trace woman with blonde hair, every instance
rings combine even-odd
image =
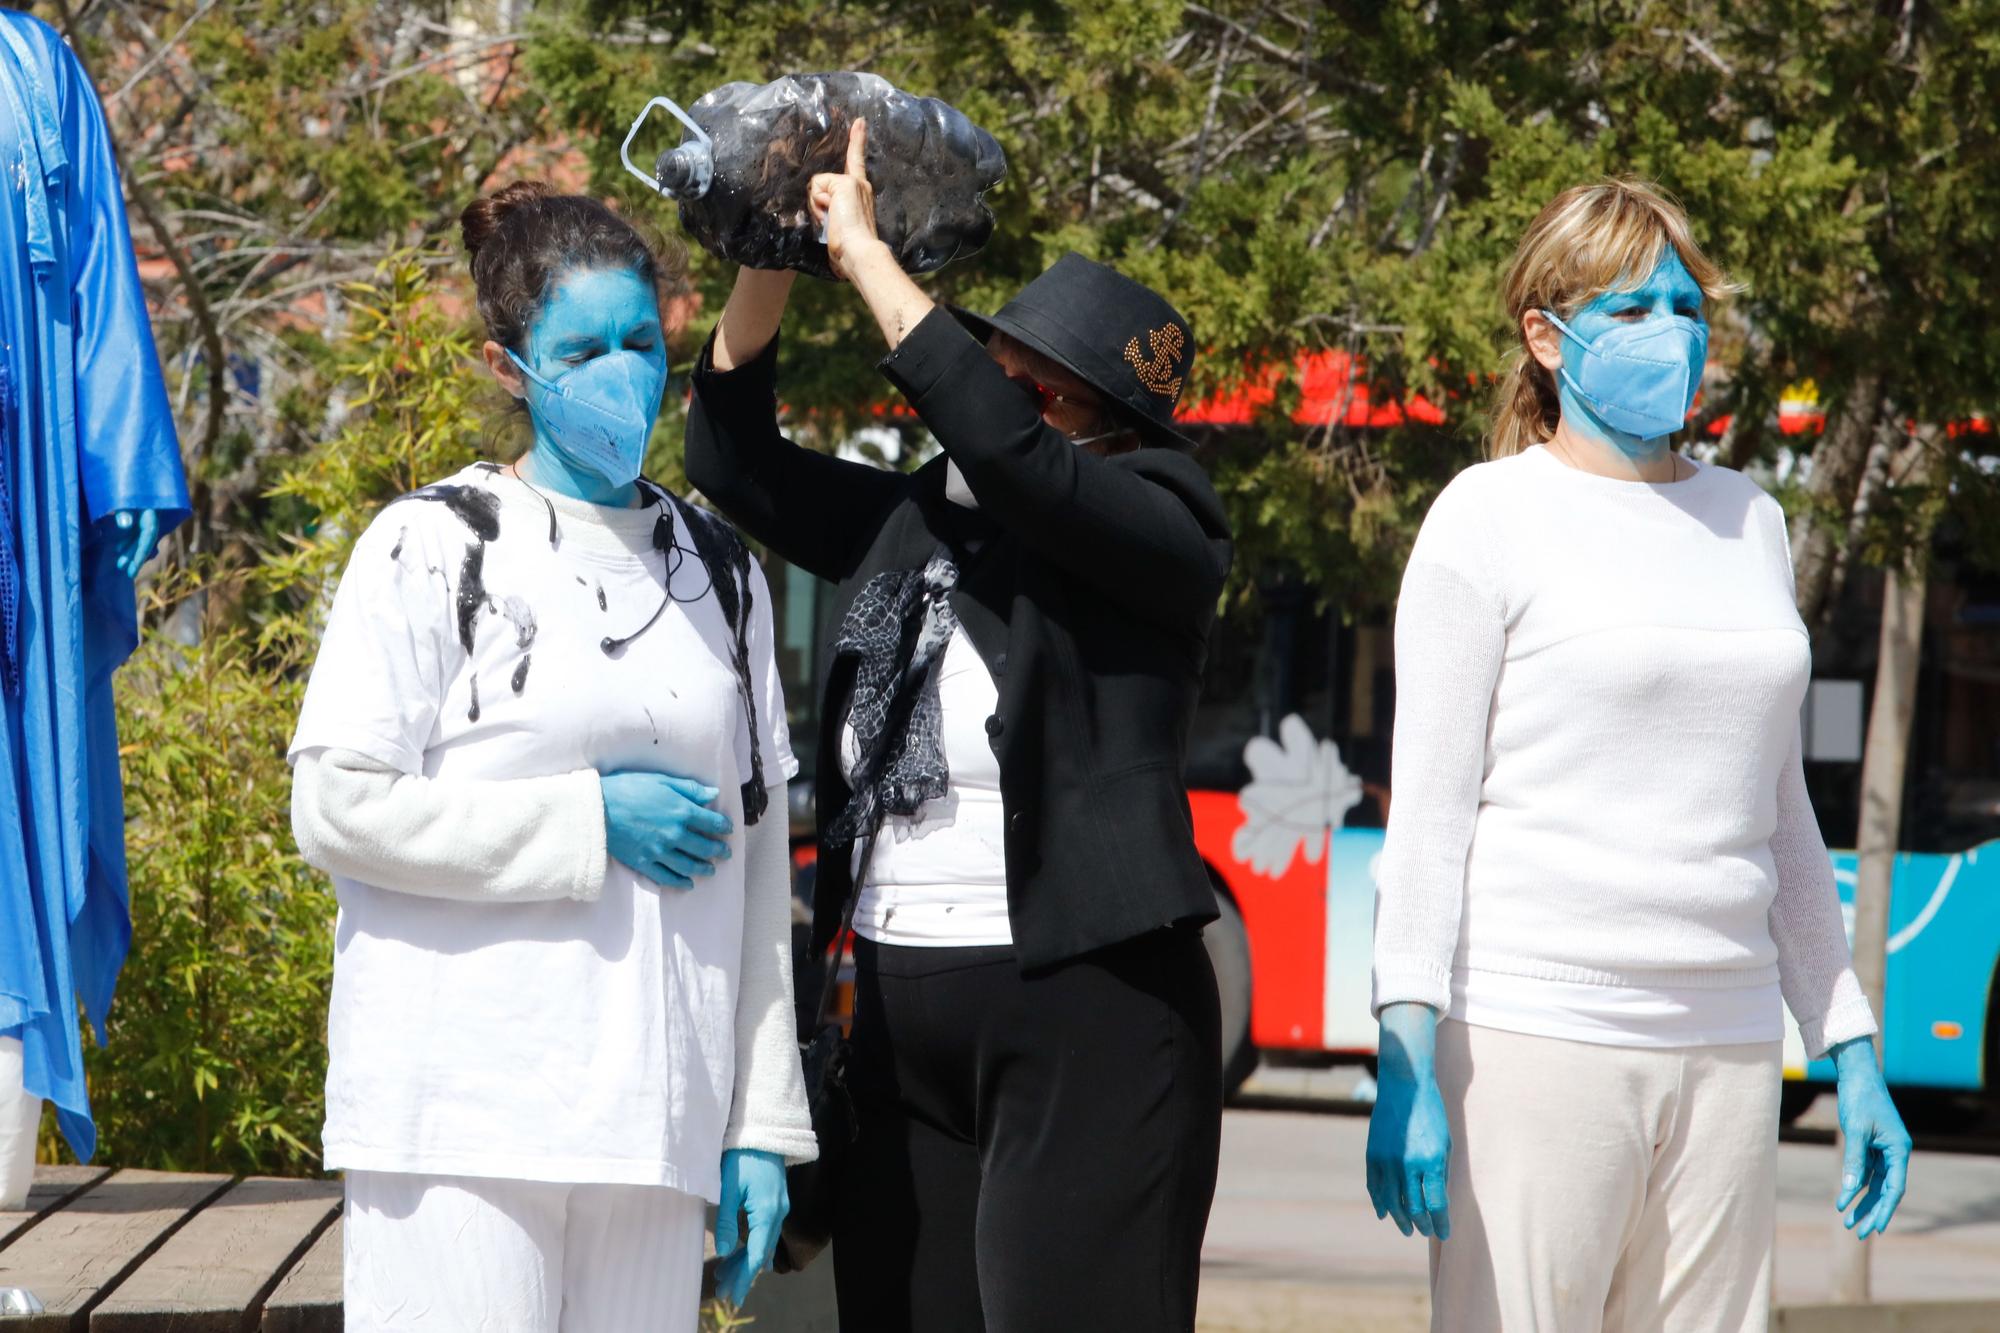
[[[1505,303],[1523,344],[1502,388],[1489,461],[1457,476],[1429,511],[1404,576],[1396,630],[1395,793],[1379,877],[1372,1005],[1381,1022],[1381,1093],[1370,1127],[1366,1170],[1377,1213],[1430,1238],[1434,1329],[1756,1330],[1767,1327],[1783,1026],[1781,995],[1813,1056],[1832,1052],[1848,1151],[1837,1205],[1861,1238],[1885,1228],[1903,1193],[1910,1143],[1876,1065],[1873,1016],[1853,974],[1830,863],[1804,785],[1797,716],[1811,667],[1807,633],[1796,611],[1783,513],[1743,474],[1676,454],[1670,437],[1686,420],[1706,359],[1708,307],[1732,286],[1695,245],[1682,211],[1644,183],[1613,179],[1564,191],[1528,227],[1505,280]]]

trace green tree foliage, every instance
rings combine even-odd
[[[545,7],[525,56],[533,81],[591,156],[593,184],[637,210],[665,210],[617,168],[616,149],[630,115],[655,91],[686,99],[722,82],[828,67],[868,67],[915,91],[947,96],[995,132],[1010,156],[994,244],[933,283],[939,294],[989,309],[1069,247],[1114,262],[1165,291],[1191,316],[1204,349],[1196,393],[1298,352],[1336,347],[1366,359],[1377,395],[1422,392],[1446,411],[1444,429],[1303,429],[1284,418],[1297,392],[1282,390],[1261,433],[1217,438],[1209,458],[1237,519],[1245,578],[1288,565],[1351,606],[1386,600],[1412,529],[1439,484],[1478,456],[1489,382],[1512,338],[1498,301],[1499,276],[1525,224],[1560,188],[1611,173],[1656,178],[1686,203],[1702,241],[1748,288],[1721,321],[1701,425],[1730,416],[1720,452],[1735,465],[1769,458],[1781,443],[1769,428],[1784,387],[1811,378],[1831,411],[1828,441],[1862,454],[1905,421],[1942,422],[1992,410],[2000,377],[2000,337],[1988,317],[2000,194],[2000,58],[1992,0],[1879,8],[1810,0],[1676,6],[1515,1],[1504,5],[1183,3],[957,5],[693,0],[678,5]],[[883,391],[869,370],[877,342],[847,294],[813,283],[792,318],[785,392],[828,435]],[[1797,498],[1833,530],[1845,526],[1862,470],[1856,456],[1852,484]],[[699,273],[712,310],[730,277],[711,261]],[[1952,478],[1967,493],[1987,491],[1981,473],[1959,467]],[[1903,512],[1878,488],[1876,514]]]
[[[301,679],[281,669],[247,629],[217,616],[194,649],[154,631],[121,674],[119,703],[134,941],[112,1010],[110,1047],[87,1046],[87,1067],[104,1162],[166,1169],[298,1173],[315,1168],[325,1063],[324,1012],[331,971],[332,902],[325,882],[299,859],[290,837],[285,749],[296,715]],[[195,596],[218,606],[229,581],[208,575]]]
[[[337,435],[294,460],[269,494],[278,503],[273,526],[284,546],[266,556],[259,576],[267,589],[290,594],[287,614],[271,620],[266,637],[314,644],[320,601],[346,563],[354,542],[384,503],[454,472],[501,446],[505,398],[491,380],[475,369],[477,345],[460,313],[447,308],[432,277],[434,255],[403,251],[384,263],[370,281],[347,284],[348,329],[333,358],[341,390],[336,402],[341,424]]]
[[[263,493],[289,463],[339,429],[330,351],[347,325],[343,285],[367,279],[387,256],[415,247],[431,265],[461,265],[462,257],[439,243],[454,239],[458,214],[498,165],[534,134],[542,103],[519,86],[510,34],[453,27],[457,7],[441,4],[381,5],[359,0],[290,4],[269,0],[147,0],[113,3],[54,0],[36,8],[68,34],[94,75],[120,156],[137,246],[172,263],[151,288],[159,346],[177,401],[196,514],[173,548],[245,559],[273,520]]]

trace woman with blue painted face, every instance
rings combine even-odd
[[[493,378],[520,403],[534,442],[510,465],[482,462],[391,503],[360,538],[336,594],[293,743],[295,835],[307,860],[333,873],[340,905],[329,1035],[325,1164],[346,1172],[345,1315],[348,1329],[693,1330],[700,1303],[704,1203],[718,1203],[719,1293],[739,1303],[770,1255],[786,1210],[785,1167],[816,1154],[793,1033],[785,782],[795,771],[775,662],[769,592],[757,564],[729,527],[641,477],[642,457],[668,381],[663,297],[681,287],[682,265],[596,201],[521,182],[471,205],[462,219]]]
[[[1434,1329],[1725,1331],[1767,1327],[1784,1005],[1791,1007],[1810,1055],[1833,1054],[1848,1154],[1835,1204],[1863,1239],[1887,1226],[1903,1193],[1910,1141],[1886,1092],[1870,1039],[1877,1024],[1853,974],[1830,862],[1803,783],[1798,714],[1811,667],[1807,634],[1795,608],[1785,518],[1775,502],[1743,474],[1675,452],[1705,367],[1709,310],[1732,286],[1695,245],[1681,210],[1643,183],[1608,181],[1563,192],[1529,226],[1507,275],[1503,297],[1522,344],[1502,387],[1488,461],[1456,477],[1428,512],[1407,568],[1397,612],[1393,804],[1379,871],[1372,1002],[1380,1021],[1380,1090],[1367,1146],[1367,1183],[1378,1213],[1430,1239]]]

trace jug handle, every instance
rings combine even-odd
[[[712,140],[709,134],[675,102],[663,96],[656,96],[648,102],[630,128],[620,150],[621,161],[627,171],[646,183],[650,189],[668,198],[674,197],[670,192],[660,187],[656,176],[635,164],[629,156],[630,146],[653,109],[662,106],[692,131],[703,146],[712,149]]]

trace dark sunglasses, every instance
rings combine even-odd
[[[1094,410],[1102,410],[1103,404],[1096,400],[1059,393],[1029,376],[1022,374],[1009,375],[1010,380],[1021,387],[1036,399],[1038,414],[1045,415],[1058,403]]]

